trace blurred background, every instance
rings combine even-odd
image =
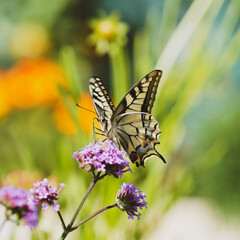
[[[75,106],[75,102],[88,109],[93,109],[88,87],[90,77],[99,76],[107,87],[113,97],[113,101],[116,105],[134,83],[154,69],[161,69],[163,73],[153,111],[153,116],[158,120],[161,131],[159,151],[165,158],[168,164],[163,164],[158,158],[152,157],[147,163],[145,168],[137,168],[132,165],[133,174],[127,174],[121,179],[106,178],[96,186],[83,208],[79,220],[101,208],[114,202],[116,193],[123,181],[133,183],[147,195],[148,206],[147,210],[143,210],[141,220],[128,221],[126,214],[116,209],[112,209],[98,216],[70,235],[67,239],[232,239],[240,239],[240,126],[239,122],[240,114],[240,60],[240,2],[236,0],[124,0],[120,1],[104,0],[97,1],[65,0],[0,0],[0,178],[1,186],[10,184],[29,189],[34,181],[47,177],[55,181],[64,182],[68,186],[62,191],[60,200],[62,214],[68,223],[76,207],[91,181],[91,176],[79,169],[76,161],[71,158],[73,152],[93,141],[92,120],[95,115]],[[61,226],[56,214],[50,211],[42,213],[40,222],[36,230],[31,231],[20,226],[9,226],[11,239],[43,239],[58,239],[61,232]]]

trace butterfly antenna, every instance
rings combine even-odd
[[[76,106],[90,112],[93,113],[97,115],[96,112],[93,111],[88,109],[81,106],[77,103],[76,102]]]

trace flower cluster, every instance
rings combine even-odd
[[[32,229],[33,228],[37,225],[38,221],[38,211],[37,204],[31,204],[31,206],[28,202],[28,199],[30,195],[30,192],[21,188],[17,188],[14,186],[11,185],[7,186],[3,186],[0,190],[0,203],[6,206],[7,210],[7,215],[9,219],[13,215],[17,216],[17,220],[23,220],[24,224],[28,226]]]
[[[108,175],[112,175],[117,178],[122,176],[124,172],[131,171],[128,160],[123,159],[128,156],[125,151],[120,150],[114,145],[112,141],[106,141],[104,142],[91,143],[85,147],[79,152],[78,151],[74,152],[72,156],[79,162],[79,167],[85,169],[86,171],[90,171],[94,172],[96,169],[98,173],[99,172],[104,172]]]
[[[126,211],[129,216],[128,215],[128,219],[133,219],[135,215],[139,220],[141,215],[138,211],[138,208],[142,209],[143,207],[147,208],[147,202],[143,201],[146,196],[144,192],[142,192],[138,189],[132,184],[128,183],[123,183],[121,186],[121,188],[117,193],[116,199],[117,205],[122,211]]]
[[[66,186],[65,184],[61,183],[59,184],[60,186],[59,190],[57,191],[56,187],[52,187],[52,186],[48,184],[48,179],[46,178],[42,180],[44,181],[40,181],[36,183],[34,183],[34,187],[30,189],[30,191],[32,194],[32,195],[29,199],[30,206],[31,205],[36,203],[38,204],[42,204],[42,210],[46,210],[49,206],[52,206],[52,209],[56,211],[60,211],[59,210],[60,205],[55,203],[55,201],[59,199],[59,196],[58,196],[64,186]]]

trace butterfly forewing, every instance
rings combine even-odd
[[[89,87],[95,109],[98,115],[99,116],[103,117],[103,116],[108,119],[111,119],[114,111],[115,113],[115,108],[108,93],[106,89],[99,78],[97,77],[92,77],[89,81]]]
[[[158,70],[154,70],[148,74],[135,84],[128,92],[119,104],[115,112],[114,113],[112,118],[120,114],[128,112],[144,112],[151,113],[157,90],[158,85],[162,74],[162,71]]]
[[[114,142],[118,147],[121,144],[130,157],[130,160],[138,166],[144,166],[145,160],[151,156],[155,155],[165,161],[161,154],[157,152],[155,145],[160,143],[158,139],[160,132],[157,122],[150,113],[152,109],[156,94],[158,85],[163,71],[158,70],[154,70],[144,77],[131,88],[122,100],[116,109],[116,110],[106,89],[103,85],[99,78],[95,77],[91,78],[89,84],[90,91],[96,112],[103,131],[106,137]]]
[[[110,120],[115,110],[115,108],[108,93],[106,89],[99,78],[97,77],[92,77],[89,81],[89,86],[90,92],[94,106],[95,109],[98,116],[98,120],[100,124],[103,131],[105,131],[104,132],[106,136],[108,131],[109,132],[111,128],[111,120]]]

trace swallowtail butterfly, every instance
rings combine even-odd
[[[155,145],[161,143],[157,140],[160,134],[159,125],[158,123],[151,114],[152,109],[156,94],[158,85],[163,71],[155,70],[150,72],[132,87],[121,101],[116,109],[106,89],[101,81],[98,77],[92,77],[89,81],[89,88],[92,99],[98,118],[103,133],[107,139],[112,140],[120,149],[120,144],[128,154],[132,163],[135,163],[137,167],[144,166],[145,160],[151,156],[155,155],[162,159],[164,163],[166,161],[161,154],[156,150]]]

